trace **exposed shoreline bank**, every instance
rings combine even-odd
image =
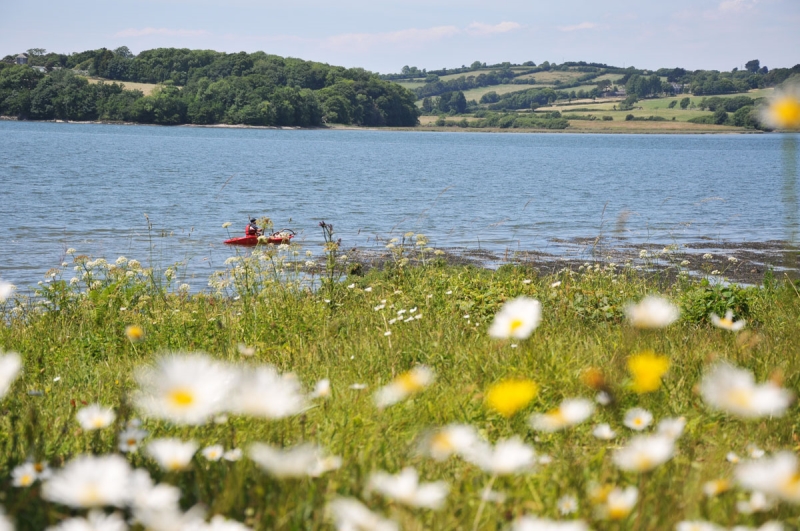
[[[718,130],[707,128],[678,127],[673,129],[659,129],[644,127],[626,130],[614,129],[592,129],[577,127],[571,127],[563,130],[524,128],[469,128],[421,125],[414,127],[363,127],[337,124],[315,127],[287,126],[263,126],[239,124],[179,124],[175,125],[149,124],[131,122],[97,121],[41,120],[32,120],[20,119],[10,116],[0,116],[0,121],[14,121],[30,123],[52,123],[75,124],[143,126],[232,129],[283,130],[350,131],[361,131],[422,132],[469,133],[527,133],[540,134],[547,133],[570,134],[694,134],[698,135],[715,134],[763,134],[763,131],[726,129]],[[652,122],[657,125],[662,122]]]

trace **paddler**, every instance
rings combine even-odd
[[[260,235],[263,231],[257,226],[255,218],[251,218],[250,221],[245,230],[247,236],[255,236]]]

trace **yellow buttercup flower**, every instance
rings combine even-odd
[[[538,393],[538,387],[536,383],[530,380],[518,379],[511,379],[502,381],[490,387],[486,395],[487,405],[504,416],[510,417],[529,404]]]
[[[128,325],[125,330],[125,335],[131,342],[136,343],[140,342],[144,340],[145,335],[144,331],[142,327],[138,325]]]
[[[628,360],[627,365],[633,379],[631,386],[634,392],[642,394],[655,391],[660,388],[662,378],[669,368],[670,364],[669,359],[665,356],[656,355],[653,351],[649,350],[631,356]]]
[[[795,129],[800,128],[800,100],[793,95],[787,94],[783,94],[775,99],[770,105],[768,110],[770,121],[776,128],[783,129]]]

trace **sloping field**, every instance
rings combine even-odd
[[[426,84],[422,81],[404,81],[400,82],[395,82],[398,84],[408,89],[413,90],[420,87],[425,85]]]
[[[574,81],[583,75],[585,73],[573,71],[546,71],[542,72],[536,72],[536,73],[519,76],[519,79],[535,79],[537,84],[552,84],[556,81],[560,81],[562,83],[569,83]]]
[[[87,78],[88,82],[93,84],[102,81],[106,83],[117,83],[122,85],[127,90],[139,90],[143,92],[145,96],[149,95],[160,85],[156,84],[140,83],[126,81],[124,82],[117,81],[99,78]]]
[[[511,84],[502,84],[500,85],[495,85],[477,88],[464,91],[464,95],[467,101],[474,99],[474,100],[479,101],[482,95],[493,91],[499,95],[527,90],[533,88],[537,88],[537,85]]]

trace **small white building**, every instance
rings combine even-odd
[[[28,55],[25,53],[21,53],[17,55],[15,59],[15,63],[21,65],[28,64]]]

